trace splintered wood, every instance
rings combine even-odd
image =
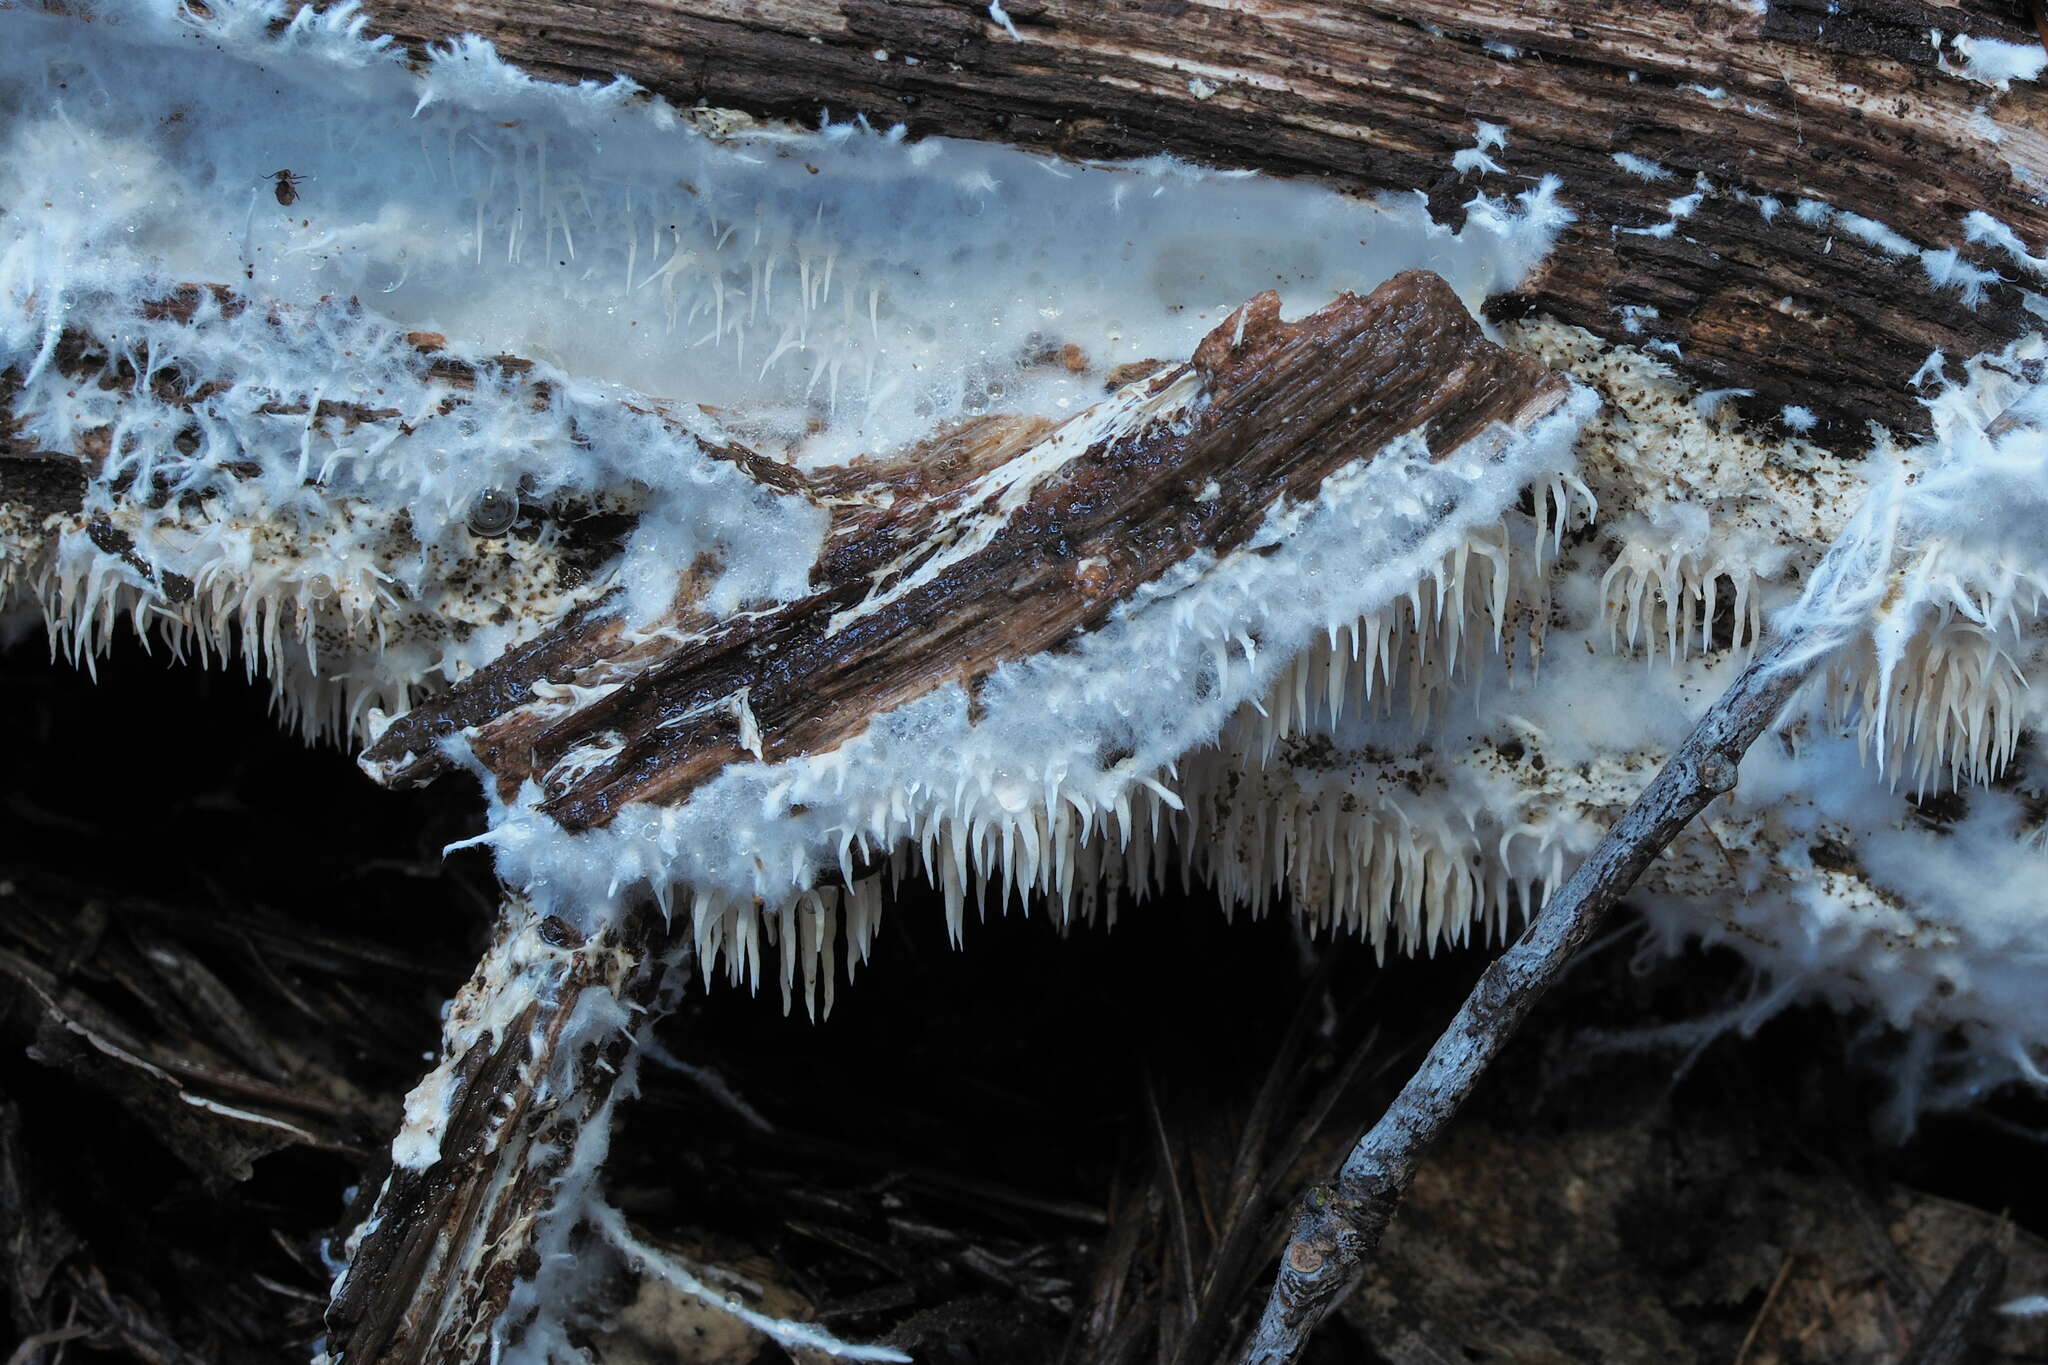
[[[628,801],[679,802],[730,762],[822,753],[859,734],[874,717],[953,681],[973,687],[1002,662],[1050,650],[1097,625],[1140,587],[1202,551],[1221,555],[1244,543],[1276,506],[1313,498],[1328,476],[1418,428],[1439,456],[1502,424],[1521,427],[1552,411],[1569,392],[1565,379],[1488,341],[1441,278],[1414,271],[1288,324],[1272,292],[1251,300],[1207,336],[1188,363],[1164,368],[1054,430],[1014,420],[971,424],[912,457],[836,473],[812,492],[832,510],[835,526],[803,599],[718,621],[685,608],[658,628],[631,631],[599,604],[394,722],[365,753],[365,767],[387,782],[423,781],[449,766],[439,741],[461,731],[507,793],[530,777],[541,783],[547,812],[569,829],[603,825]],[[586,764],[563,759],[602,737],[608,757]]]
[[[514,900],[503,908],[493,944],[448,1011],[441,1063],[407,1098],[407,1121],[397,1146],[412,1163],[396,1160],[334,1293],[326,1318],[329,1358],[344,1365],[455,1365],[488,1360],[525,1325],[511,1305],[515,1287],[539,1272],[551,1214],[575,1221],[574,1194],[595,1174],[586,1143],[608,1136],[613,1095],[634,1044],[634,1028],[604,1024],[648,1017],[668,975],[661,918],[643,909],[588,938]]]

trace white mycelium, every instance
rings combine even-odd
[[[318,16],[269,4],[132,0],[79,20],[5,11],[0,27],[0,370],[17,447],[96,457],[81,512],[0,519],[0,600],[44,613],[54,647],[89,661],[122,619],[185,650],[244,657],[306,726],[353,738],[615,586],[632,623],[659,618],[687,576],[706,611],[756,610],[803,593],[826,523],[816,503],[757,483],[728,446],[815,471],[990,411],[1067,419],[1097,404],[1115,367],[1178,360],[1248,296],[1275,287],[1291,316],[1415,266],[1441,272],[1471,305],[1526,273],[1568,217],[1569,185],[1475,194],[1463,233],[1435,227],[1413,200],[1379,204],[1165,161],[1100,167],[838,123],[809,133],[648,101],[629,86],[542,87],[465,41],[413,72],[342,7]],[[1854,463],[1746,428],[1651,357],[1539,320],[1504,337],[1589,385],[1546,419],[1430,463],[1409,440],[1333,477],[1312,503],[1276,509],[1249,548],[1179,567],[1066,651],[1005,664],[976,698],[941,687],[827,754],[733,765],[680,807],[628,807],[605,829],[569,836],[535,810],[536,788],[492,805],[498,869],[532,906],[590,930],[649,893],[692,920],[699,965],[758,982],[774,945],[785,998],[830,999],[835,973],[867,955],[894,881],[922,876],[946,889],[956,936],[971,905],[1022,899],[1086,915],[1186,871],[1254,914],[1274,905],[1407,952],[1509,931],[1640,789],[1878,480],[1922,477],[1871,618],[1798,712],[1743,765],[1741,784],[1652,869],[1639,901],[1669,941],[1730,941],[1777,983],[1761,1001],[1818,991],[1915,1033],[1902,1104],[1950,1103],[2011,1076],[2044,1080],[2048,775],[2032,748],[2043,663],[2041,338],[1971,362],[1962,387],[1932,377],[1935,440]],[[1800,200],[1797,218],[1917,261],[1900,286],[1978,290],[1984,273],[1856,215]],[[406,1167],[432,1162],[443,1117],[431,1077],[393,1154]],[[1476,187],[1512,159],[1512,132],[1484,122],[1458,164]],[[572,527],[609,512],[635,519],[618,551],[578,560]],[[2042,257],[1980,213],[1955,229],[2040,272]],[[521,510],[504,534],[479,534],[469,514],[486,494]],[[1956,52],[1987,81],[2031,74],[1983,46]],[[619,738],[602,736],[555,773],[602,763]],[[1649,180],[1671,173],[1624,151],[1615,162]],[[1658,230],[1680,230],[1705,183]]]

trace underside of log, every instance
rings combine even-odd
[[[2025,82],[2003,91],[1962,76],[1954,36],[2039,43],[2019,4],[1909,0],[1678,0],[1638,5],[1440,0],[1398,5],[1282,0],[1227,6],[1160,0],[1122,6],[1027,0],[1005,7],[1015,36],[979,5],[783,0],[740,6],[709,0],[630,0],[596,9],[544,0],[370,0],[371,25],[416,47],[478,31],[512,62],[564,80],[624,75],[673,100],[815,123],[822,115],[906,124],[912,133],[998,140],[1086,158],[1173,153],[1199,162],[1317,179],[1339,189],[1425,193],[1438,219],[1456,225],[1475,194],[1509,195],[1555,173],[1578,220],[1530,280],[1492,305],[1503,315],[1544,311],[1613,340],[1676,346],[1676,364],[1708,387],[1745,388],[1744,415],[1766,419],[1797,403],[1820,418],[1812,436],[1837,448],[1861,448],[1870,422],[1913,434],[1927,429],[1910,380],[1936,348],[1952,360],[1998,348],[2021,329],[2030,268],[1965,237],[1964,217],[1981,209],[2032,245],[2048,239],[2048,209],[2035,193],[2048,175],[2047,96]],[[1930,285],[1921,263],[1796,208],[1803,199],[1872,221],[1927,251],[1959,247],[1962,260],[2009,277],[1982,292]],[[1481,120],[1507,130],[1496,172],[1452,168]]]
[[[1002,662],[1042,652],[1102,623],[1114,607],[1197,553],[1227,554],[1245,542],[1276,507],[1314,499],[1326,476],[1421,428],[1438,456],[1480,437],[1497,423],[1520,427],[1555,409],[1569,390],[1564,378],[1487,340],[1440,277],[1410,271],[1362,298],[1348,295],[1295,324],[1281,321],[1278,295],[1263,293],[1223,320],[1185,365],[1165,368],[1054,431],[1016,422],[976,425],[930,468],[983,472],[969,481],[932,478],[902,491],[872,487],[844,503],[807,597],[772,611],[625,634],[618,619],[591,611],[395,722],[365,753],[364,764],[386,780],[414,781],[446,769],[441,738],[478,720],[477,694],[514,705],[485,726],[473,747],[508,791],[529,777],[541,780],[548,812],[571,829],[605,823],[626,800],[679,801],[724,766],[752,755],[768,762],[832,749],[884,712],[952,681],[973,685]],[[564,764],[565,756],[602,738],[603,761]]]

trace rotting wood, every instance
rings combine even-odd
[[[495,1358],[493,1345],[515,1343],[523,1323],[506,1312],[515,1287],[540,1269],[540,1244],[587,1129],[603,1129],[637,1029],[603,1025],[605,1020],[646,1018],[668,977],[665,924],[650,905],[586,940],[561,921],[513,901],[504,908],[493,944],[449,1009],[440,1064],[410,1095],[401,1144],[433,1143],[431,1160],[393,1166],[327,1312],[328,1356],[337,1365],[466,1365]]]
[[[1670,0],[1657,4],[1427,0],[1403,4],[1276,0],[1240,5],[1022,0],[1006,6],[1016,40],[982,6],[869,0],[628,0],[598,8],[541,0],[369,0],[370,25],[423,53],[431,43],[478,31],[512,62],[561,80],[627,76],[668,99],[814,124],[823,114],[1092,158],[1172,153],[1200,162],[1318,179],[1338,189],[1425,194],[1438,220],[1457,225],[1475,194],[1510,195],[1555,172],[1578,220],[1524,286],[1491,305],[1502,315],[1544,311],[1618,342],[1675,345],[1677,366],[1706,386],[1754,389],[1738,406],[1757,419],[1800,403],[1821,419],[1811,437],[1843,450],[1862,446],[1869,422],[1915,434],[1928,429],[1910,380],[1935,348],[1954,358],[1997,349],[2026,325],[2022,286],[2038,284],[2010,257],[1964,241],[1964,215],[1982,209],[2034,245],[2048,238],[2048,206],[2035,193],[2048,177],[2048,93],[2023,82],[2004,93],[1949,72],[1956,59],[1932,34],[2038,42],[2019,4],[1917,0]],[[1803,199],[1850,212],[2009,277],[1975,305],[1850,233],[1802,224],[1794,208]],[[1497,173],[1452,169],[1480,119],[1508,130]],[[1711,191],[1680,221],[1671,203],[1696,191],[1701,176]]]
[[[1020,438],[1031,428],[999,427],[1004,442],[1028,483],[937,482],[924,497],[849,505],[814,570],[812,595],[774,610],[714,624],[684,621],[668,640],[625,639],[617,620],[592,614],[398,719],[365,753],[364,765],[386,781],[413,781],[446,769],[440,739],[477,722],[476,693],[526,703],[472,735],[473,749],[507,789],[530,777],[541,779],[548,812],[570,829],[605,824],[625,801],[681,801],[724,766],[752,754],[768,762],[830,749],[862,731],[873,717],[956,680],[971,687],[1003,661],[1046,651],[1101,623],[1119,602],[1197,552],[1225,554],[1244,543],[1276,505],[1313,498],[1327,475],[1422,427],[1439,455],[1482,436],[1495,422],[1520,427],[1555,409],[1569,390],[1564,378],[1486,340],[1446,283],[1428,272],[1407,272],[1363,298],[1347,295],[1295,324],[1281,321],[1277,294],[1259,295],[1209,333],[1191,360],[1121,392],[1133,422],[1072,455]],[[623,736],[620,752],[585,773],[551,786],[550,773],[569,751],[609,731]],[[519,696],[536,682],[613,690],[571,708]],[[1141,404],[1193,384],[1204,400],[1160,421]],[[986,544],[947,563],[943,551],[973,530],[986,530]],[[549,662],[593,660],[575,673],[549,672]],[[983,452],[962,467],[992,464]]]

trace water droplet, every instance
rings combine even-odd
[[[519,517],[519,506],[517,498],[505,489],[489,488],[479,493],[471,504],[467,518],[467,525],[471,532],[480,537],[495,537],[503,535]]]

